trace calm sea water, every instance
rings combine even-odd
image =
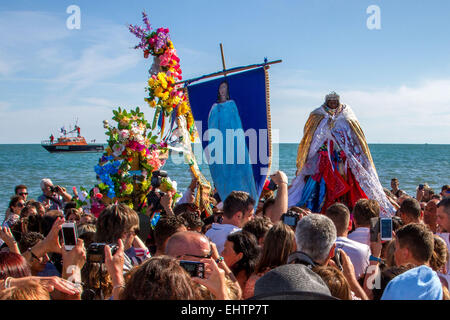
[[[66,187],[71,192],[72,186],[90,188],[96,184],[96,176],[93,169],[101,155],[100,153],[78,153],[52,154],[48,152],[39,145],[33,144],[31,145],[0,145],[0,221],[3,221],[3,216],[10,198],[14,194],[14,185],[23,184],[28,186],[29,198],[37,198],[41,193],[39,185],[41,179],[45,177],[49,178],[56,184]],[[369,144],[382,185],[390,189],[390,180],[393,176],[400,180],[400,188],[414,196],[417,184],[426,182],[437,191],[445,184],[450,184],[450,145],[411,145]],[[288,175],[290,181],[295,176],[296,166],[297,144],[278,144],[278,151],[279,157],[273,159],[273,167],[278,167]],[[177,164],[169,160],[164,167],[172,179],[177,181],[180,191],[184,191],[190,183],[190,173],[187,165]],[[207,178],[211,178],[206,164],[201,164],[200,168]]]

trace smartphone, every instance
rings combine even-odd
[[[333,260],[335,261],[336,265],[339,269],[341,271],[343,271],[342,263],[341,252],[340,254],[341,249],[340,248],[336,246],[335,250],[335,254]]]
[[[273,180],[270,180],[269,185],[267,187],[269,190],[274,191],[278,188],[278,187]]]
[[[380,218],[380,226],[381,240],[384,241],[388,240],[392,240],[392,231],[393,227],[392,218]]]
[[[203,262],[181,260],[180,262],[180,266],[181,266],[193,277],[205,278],[204,277],[204,275],[205,267]]]
[[[72,250],[75,246],[76,245],[78,236],[77,235],[77,231],[76,224],[67,222],[62,225],[62,231],[64,246],[67,251]]]

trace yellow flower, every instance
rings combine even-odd
[[[163,101],[164,100],[167,100],[169,97],[169,92],[166,91],[162,96]]]
[[[159,72],[157,76],[158,80],[162,82],[164,80],[165,82],[165,73],[161,72]]]
[[[156,101],[154,100],[148,100],[148,102],[151,108],[152,107],[156,107]]]
[[[131,184],[127,184],[127,185],[126,189],[124,193],[127,194],[131,194],[133,191],[133,185]]]
[[[157,87],[154,92],[154,95],[160,98],[162,97],[163,93],[163,89],[161,87]]]
[[[182,102],[179,107],[179,114],[182,115],[186,113],[187,113],[188,110],[187,105],[185,102]]]

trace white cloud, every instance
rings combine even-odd
[[[415,87],[401,86],[389,89],[357,90],[344,90],[339,92],[342,101],[352,107],[361,124],[369,143],[427,143],[444,144],[449,142],[444,133],[448,130],[450,119],[450,79],[426,80]],[[317,89],[311,90],[294,89],[289,88],[272,87],[272,128],[281,128],[280,135],[282,142],[299,142],[303,133],[303,127],[310,112],[322,103],[325,95],[329,90],[325,89],[321,90]]]

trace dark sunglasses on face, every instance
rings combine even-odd
[[[18,194],[21,196],[25,195],[29,195],[28,194],[27,192],[23,192]]]
[[[16,206],[21,208],[25,207],[25,204],[20,202],[16,204]]]

